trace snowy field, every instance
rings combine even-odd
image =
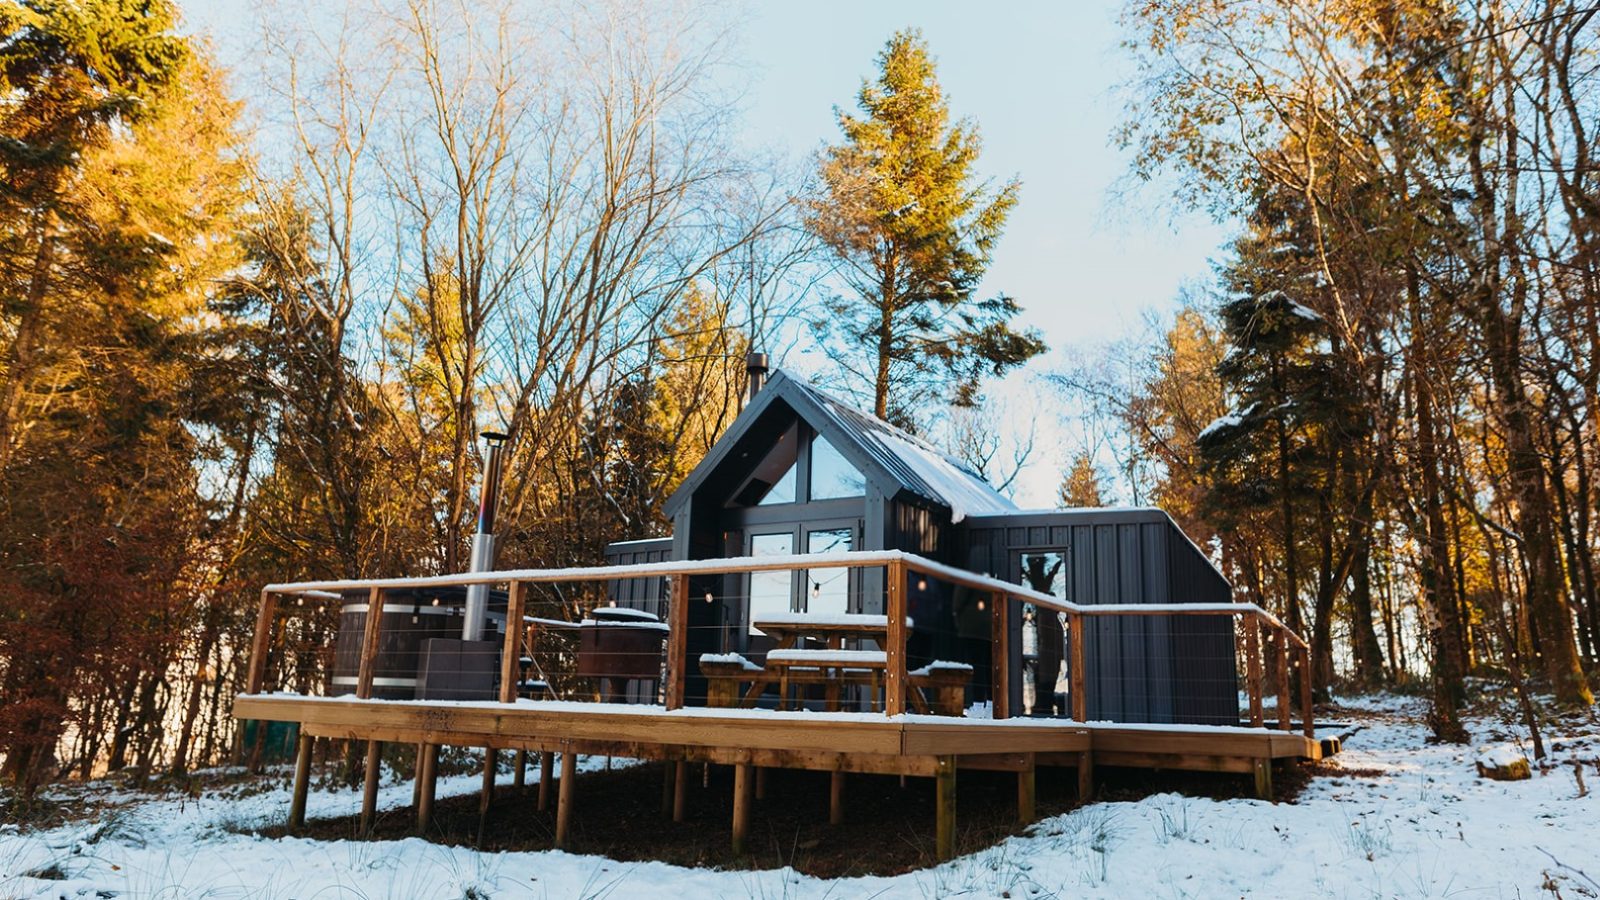
[[[550,852],[481,854],[415,840],[375,842],[262,839],[233,833],[252,824],[282,821],[289,803],[284,789],[241,797],[135,798],[103,785],[71,789],[117,808],[100,820],[37,833],[0,825],[0,897],[228,898],[628,898],[645,896],[797,898],[1066,897],[1600,898],[1600,720],[1577,716],[1551,727],[1552,764],[1528,782],[1502,783],[1479,779],[1473,764],[1480,756],[1522,750],[1513,724],[1483,717],[1470,720],[1475,742],[1470,748],[1429,746],[1418,701],[1383,697],[1348,701],[1343,706],[1362,727],[1295,802],[1214,801],[1163,794],[1132,803],[1099,803],[1039,822],[1026,834],[935,868],[896,876],[821,881],[786,870],[718,871]],[[310,816],[349,815],[359,808],[359,792],[312,793]],[[476,791],[479,778],[472,775],[440,780],[439,796]],[[385,787],[379,800],[386,808],[410,804],[411,786],[404,783]]]

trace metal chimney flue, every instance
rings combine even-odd
[[[504,448],[509,436],[501,432],[485,431],[480,436],[488,442],[488,450],[483,472],[479,495],[479,507],[476,530],[473,536],[469,572],[476,573],[492,571],[495,544],[494,529],[499,497]],[[476,641],[481,639],[486,619],[489,585],[478,584],[469,586],[465,605],[462,632],[462,640]]]
[[[768,357],[766,353],[760,352],[749,352],[746,359],[747,373],[747,403],[753,400],[762,388],[767,378],[768,370]]]

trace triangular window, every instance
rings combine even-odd
[[[861,497],[865,495],[865,481],[861,473],[843,457],[835,447],[818,433],[812,441],[810,456],[810,499],[815,500]]]
[[[729,506],[764,506],[796,502],[797,498],[797,467],[799,436],[798,425],[793,425],[783,433],[754,469],[746,482],[730,502]]]

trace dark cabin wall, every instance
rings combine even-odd
[[[609,596],[618,606],[648,611],[665,620],[668,579],[659,577],[628,579],[610,582],[608,590]],[[604,552],[607,566],[615,566],[662,562],[672,558],[672,537],[622,542],[609,545]]]
[[[953,540],[966,550],[951,562],[980,573],[1020,582],[1017,558],[1024,551],[1065,551],[1068,599],[1081,603],[1229,602],[1230,587],[1163,512],[1107,509],[972,517],[956,526]],[[1111,618],[1087,620],[1085,648],[1091,719],[1134,722],[1237,722],[1237,688],[1231,623],[1222,618],[1164,616],[1138,619]],[[1020,707],[1021,658],[1012,660],[1013,703]],[[1012,610],[1012,646],[1021,647],[1021,604]]]

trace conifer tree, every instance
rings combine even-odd
[[[895,33],[879,56],[877,77],[863,82],[857,98],[861,114],[837,113],[844,141],[825,150],[821,165],[822,194],[811,203],[810,226],[837,259],[849,292],[827,301],[815,328],[836,360],[872,384],[874,414],[904,426],[917,426],[915,411],[939,398],[969,406],[977,400],[981,378],[1000,375],[1045,350],[1036,331],[1012,329],[1011,321],[1021,308],[1009,295],[975,296],[1020,187],[1014,179],[996,188],[979,180],[975,170],[981,145],[976,125],[967,119],[953,122],[928,46],[917,30]]]

